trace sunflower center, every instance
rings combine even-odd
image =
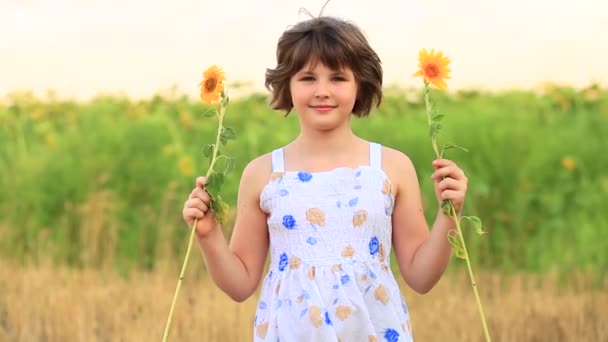
[[[430,64],[425,67],[425,74],[429,77],[435,77],[439,75],[439,69],[436,65],[432,64]]]
[[[205,90],[208,92],[213,92],[217,84],[217,80],[214,78],[210,78],[206,80],[204,84]]]

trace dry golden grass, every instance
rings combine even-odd
[[[137,273],[125,278],[108,271],[78,271],[52,267],[23,268],[0,263],[0,341],[160,341],[176,283],[177,272]],[[480,289],[493,341],[608,341],[608,290],[591,290],[589,284],[590,276],[580,276],[570,280],[570,286],[558,287],[554,278],[520,275],[508,277],[498,274],[485,274],[479,279]],[[170,337],[170,341],[250,341],[252,337],[252,319],[256,304],[257,294],[242,304],[234,303],[202,275],[201,260],[193,260],[178,301]],[[417,341],[483,341],[483,336],[475,303],[464,271],[456,270],[445,276],[435,289],[423,296],[415,294],[402,284],[412,314],[414,334]]]

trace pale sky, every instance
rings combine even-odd
[[[276,66],[275,49],[278,38],[287,27],[307,18],[298,11],[303,6],[316,16],[326,0],[225,0],[221,1],[193,0],[0,0],[0,98],[14,90],[30,90],[43,95],[47,89],[55,89],[61,97],[86,99],[99,93],[125,93],[135,98],[147,97],[177,84],[179,91],[196,97],[202,72],[213,63],[222,66],[230,80],[251,83],[251,89],[263,91],[265,68]],[[383,62],[385,85],[396,84],[406,87],[419,86],[421,81],[410,76],[416,71],[418,50],[424,48],[441,50],[452,59],[452,79],[449,83],[450,89],[469,88],[501,89],[520,88],[530,89],[548,81],[579,87],[595,82],[608,86],[608,1],[602,0],[489,0],[412,0],[332,0],[324,13],[353,21],[361,27]]]

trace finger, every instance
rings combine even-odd
[[[193,208],[203,211],[201,212],[206,212],[208,209],[209,208],[207,204],[203,202],[200,198],[192,198],[187,201],[185,205],[186,208]]]
[[[451,166],[445,166],[438,169],[433,173],[431,177],[434,179],[440,179],[444,177],[449,177],[455,179],[461,180],[466,178],[464,173],[461,169],[454,165],[449,165]]]
[[[206,182],[206,177],[201,177],[203,176],[196,178],[196,187],[200,188],[204,188],[204,186]]]
[[[436,168],[439,168],[447,166],[456,165],[454,162],[448,159],[436,159],[432,161],[432,165]]]
[[[461,199],[463,196],[461,192],[462,191],[452,190],[445,190],[440,193],[441,200],[454,200]]]
[[[430,176],[435,180],[439,180],[445,177],[449,177],[452,173],[455,173],[457,167],[453,166],[443,166],[434,171],[432,175]]]
[[[447,190],[461,190],[465,189],[466,185],[461,181],[453,179],[448,177],[438,182],[437,186],[440,191]]]
[[[211,199],[211,198],[207,191],[203,189],[199,188],[195,188],[192,194],[192,198],[197,198],[201,199],[204,203],[209,204]]]
[[[205,213],[195,208],[185,208],[183,211],[183,216],[189,220],[200,219],[202,219],[205,215]]]

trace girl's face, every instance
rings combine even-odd
[[[300,123],[302,128],[324,131],[333,130],[344,125],[348,125],[357,95],[357,84],[351,68],[345,68],[341,70],[333,70],[318,61],[314,67],[309,63],[293,76],[290,81],[290,88],[294,110],[298,113]]]

